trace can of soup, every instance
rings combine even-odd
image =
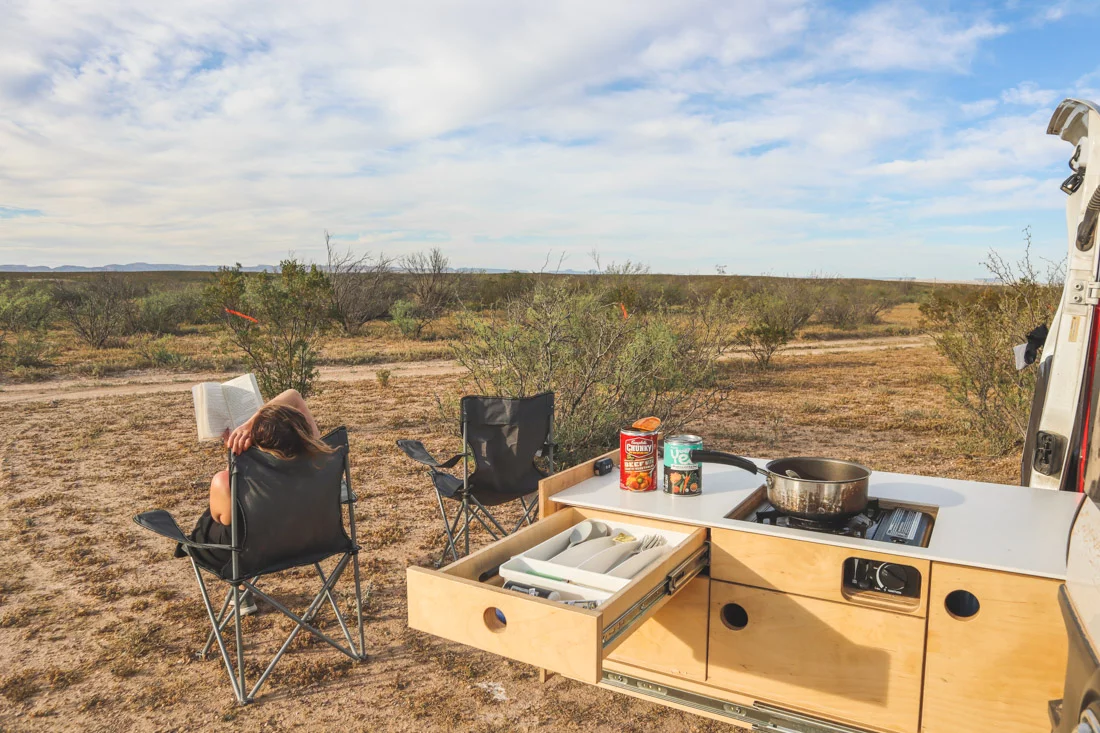
[[[620,489],[641,492],[656,490],[657,464],[657,431],[634,428],[623,428],[620,434]]]
[[[663,488],[665,493],[681,496],[695,496],[701,494],[702,485],[701,476],[702,463],[692,460],[692,451],[701,450],[703,445],[702,437],[694,435],[677,435],[668,437],[664,440],[663,453],[663,471],[664,475]]]

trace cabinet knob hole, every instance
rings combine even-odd
[[[742,630],[747,626],[749,621],[747,611],[741,605],[734,603],[728,603],[723,606],[721,610],[721,617],[722,621],[727,628],[736,631]]]
[[[955,590],[947,595],[945,601],[945,607],[948,613],[953,617],[959,619],[968,619],[973,617],[980,611],[980,603],[975,595],[965,590]]]
[[[489,630],[495,633],[499,633],[504,631],[507,625],[507,620],[503,612],[500,609],[493,607],[486,609],[483,615],[483,619],[486,626]]]

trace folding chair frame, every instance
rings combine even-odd
[[[442,566],[449,551],[454,562],[470,552],[470,531],[471,521],[476,519],[494,540],[515,532],[526,523],[530,525],[538,517],[538,498],[534,495],[529,504],[527,496],[518,497],[524,512],[510,532],[504,529],[485,506],[469,492],[470,464],[471,453],[467,440],[467,423],[463,419],[462,428],[462,453],[463,473],[462,500],[453,518],[448,516],[443,501],[443,496],[433,482],[439,510],[443,519],[446,543],[436,567]],[[553,414],[551,414],[546,446],[550,475],[554,472]],[[464,552],[460,556],[457,547],[459,540],[464,541]]]
[[[211,626],[207,641],[198,655],[204,659],[215,641],[226,667],[237,702],[242,705],[251,703],[295,638],[304,629],[355,661],[366,660],[361,584],[354,509],[357,498],[352,490],[349,458],[345,453],[343,477],[346,483],[351,549],[343,553],[327,578],[319,562],[312,563],[323,585],[304,613],[298,615],[257,587],[260,574],[236,584],[225,580],[198,564],[189,550],[191,546],[231,551],[233,578],[239,578],[240,553],[237,521],[231,522],[231,545],[199,545],[195,543],[185,543]],[[241,600],[247,590],[295,622],[295,626],[250,690],[246,692],[244,644],[241,623]],[[358,648],[331,591],[350,562],[353,570],[358,631]],[[348,645],[344,646],[312,624],[325,599],[333,610]],[[205,569],[214,579],[229,584],[220,612],[216,614],[202,573]],[[238,487],[238,473],[234,456],[230,453],[231,506],[237,507]],[[222,633],[231,619],[234,626],[236,665],[232,660]]]

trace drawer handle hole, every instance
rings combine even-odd
[[[723,606],[721,610],[721,619],[724,625],[731,630],[738,631],[743,629],[747,626],[749,621],[747,612],[741,605],[734,603],[728,603]]]
[[[963,620],[969,619],[975,616],[980,610],[980,603],[975,595],[965,590],[955,590],[947,595],[945,601],[945,607],[949,615],[956,619]]]
[[[486,609],[483,615],[483,620],[487,628],[494,633],[502,633],[506,628],[507,624],[507,620],[503,612],[500,609],[493,607]]]

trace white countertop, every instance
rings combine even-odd
[[[939,507],[928,547],[924,548],[753,523],[726,517],[764,483],[762,477],[733,467],[707,463],[703,469],[703,494],[695,497],[673,496],[659,490],[639,493],[620,490],[618,469],[605,476],[588,479],[551,497],[554,502],[701,526],[783,536],[817,543],[871,550],[956,564],[1059,579],[1065,578],[1069,533],[1083,494],[1025,487],[882,472],[873,472],[868,493],[874,498]]]

